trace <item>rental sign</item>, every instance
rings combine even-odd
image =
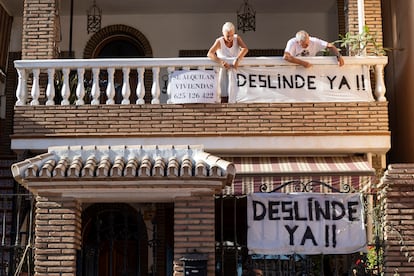
[[[248,195],[247,199],[248,239],[247,244],[250,254],[280,255],[293,254],[344,254],[365,251],[366,243],[366,235],[364,222],[362,196],[357,193],[346,194],[338,193],[321,194],[317,193],[256,193]]]
[[[218,101],[217,90],[217,82],[216,73],[212,70],[176,70],[171,75],[169,87],[170,87],[170,99],[171,103],[214,103]]]

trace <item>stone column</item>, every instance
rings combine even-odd
[[[51,276],[55,275],[76,276],[76,268],[77,252],[81,247],[81,210],[80,203],[72,199],[68,199],[47,197],[42,197],[38,196],[36,204],[35,229],[35,276]]]

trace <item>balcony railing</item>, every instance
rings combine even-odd
[[[33,105],[55,105],[116,104],[145,104],[145,79],[149,77],[143,73],[151,71],[150,103],[157,104],[163,102],[170,103],[170,87],[171,73],[176,70],[195,69],[207,69],[218,70],[218,65],[207,58],[132,58],[128,59],[69,59],[39,60],[19,60],[14,62],[18,75],[18,84],[16,92],[16,106]],[[366,66],[372,69],[373,91],[376,101],[386,101],[384,80],[383,73],[384,67],[387,63],[387,56],[368,56],[366,57],[345,57],[345,64],[350,65]],[[241,67],[264,67],[293,66],[279,57],[249,57],[242,60]],[[314,67],[321,67],[337,63],[335,57],[311,57],[305,59],[312,63]],[[41,74],[46,74],[47,84],[41,88]],[[236,86],[235,80],[229,82],[229,92]],[[116,74],[122,74],[122,77],[116,77]],[[57,90],[56,86],[57,82],[60,86]],[[161,91],[165,93],[165,96],[161,96]],[[136,70],[136,74],[129,73]],[[114,100],[117,95],[118,101]]]

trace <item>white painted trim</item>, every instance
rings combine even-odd
[[[18,138],[12,139],[11,145],[11,149],[17,152],[23,150],[30,150],[40,152],[46,152],[49,147],[54,146],[98,145],[203,145],[205,152],[225,154],[264,154],[275,155],[279,154],[283,155],[288,154],[292,155],[328,154],[372,153],[385,154],[391,147],[390,134],[376,135],[336,135],[304,136],[289,135],[283,136],[239,136],[217,137],[149,137],[137,138],[133,137],[107,138],[103,137],[81,138],[72,137],[68,138],[48,138],[30,139]]]

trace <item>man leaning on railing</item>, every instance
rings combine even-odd
[[[312,65],[311,63],[306,61],[297,57],[316,56],[318,52],[322,51],[327,49],[333,52],[337,58],[339,67],[344,65],[344,60],[335,45],[321,39],[315,37],[311,37],[306,31],[302,30],[297,32],[295,37],[290,39],[287,43],[284,54],[283,58],[287,61],[300,65],[306,68],[310,68]]]

